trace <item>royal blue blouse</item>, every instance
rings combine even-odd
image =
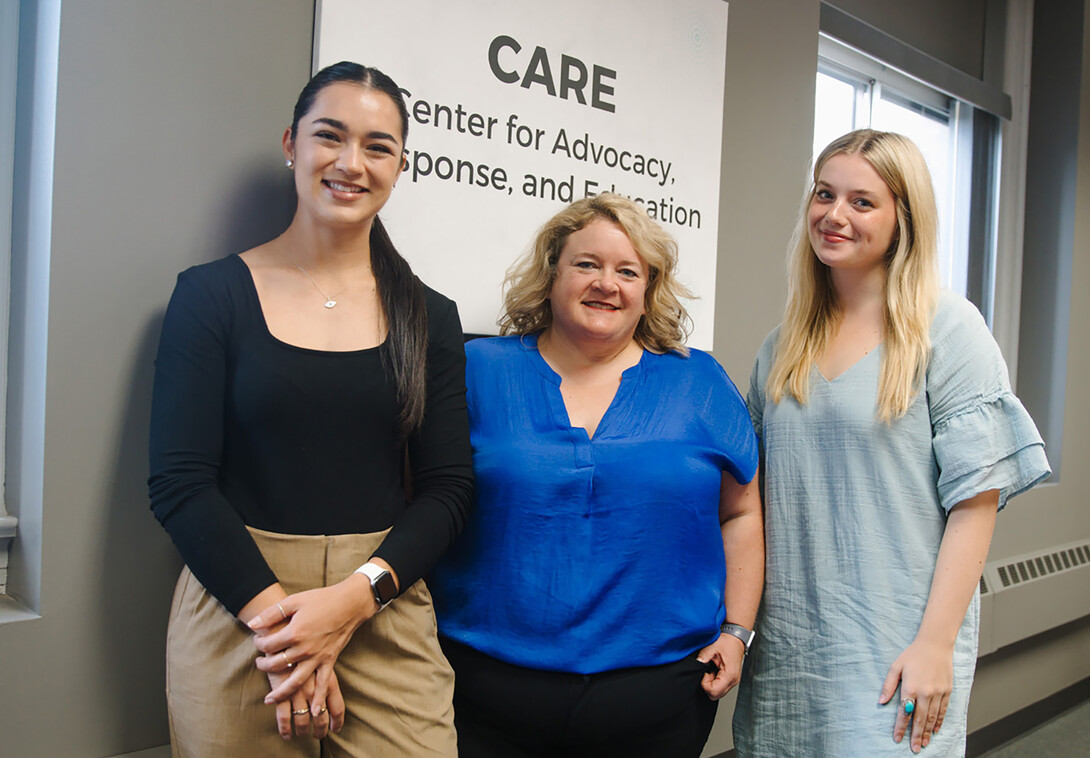
[[[710,355],[694,349],[689,356],[644,352],[639,363],[624,372],[618,391],[591,440],[584,429],[571,427],[560,391],[561,379],[539,355],[536,336],[476,340],[467,345],[467,393],[478,500],[463,535],[440,561],[430,579],[441,634],[506,662],[534,669],[586,673],[675,662],[715,640],[724,617],[725,564],[718,513],[721,476],[724,470],[740,482],[751,481],[757,466],[756,441],[744,401],[720,365]]]

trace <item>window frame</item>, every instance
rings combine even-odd
[[[952,162],[942,176],[933,173],[940,218],[939,256],[945,284],[963,293],[967,291],[965,272],[968,268],[967,234],[962,223],[967,194],[958,191],[964,123],[961,104],[958,100],[909,78],[875,59],[852,49],[823,33],[819,38],[818,77],[829,77],[855,89],[855,102],[849,128],[878,128],[879,110],[886,103],[900,110],[915,113],[942,125],[949,135],[946,153]],[[815,123],[814,157],[823,146]]]
[[[967,296],[981,310],[990,328],[993,322],[995,297],[998,223],[1001,146],[998,118],[955,95],[924,82],[858,50],[822,31],[820,35],[817,72],[866,89],[857,99],[866,98],[865,108],[869,109],[864,119],[854,118],[856,128],[872,124],[877,104],[884,100],[900,106],[932,113],[949,124],[951,132],[950,156],[952,161],[944,178],[947,209],[939,215],[950,227],[940,226],[940,254],[951,273],[949,285]],[[936,184],[941,177],[932,176]],[[857,101],[856,114],[861,111]]]
[[[43,561],[45,423],[49,304],[56,121],[62,0],[20,0],[16,40],[15,94],[8,106],[14,109],[14,167],[9,181],[11,216],[10,251],[1,268],[10,285],[4,294],[10,301],[1,314],[8,328],[4,377],[7,385],[4,435],[8,446],[4,462],[4,503],[10,515],[18,518],[18,532],[4,552],[8,559],[6,594],[0,595],[0,623],[37,618],[40,614]]]
[[[1071,293],[1060,280],[1045,283],[1024,275],[1027,218],[1040,212],[1031,208],[1030,167],[1040,159],[1030,154],[1030,94],[1036,39],[1046,57],[1051,50],[1037,31],[1038,23],[1054,23],[1076,37],[1083,10],[1077,2],[1045,7],[1030,0],[987,0],[983,70],[979,79],[923,53],[823,0],[820,10],[820,30],[848,46],[890,62],[894,67],[972,105],[972,113],[991,114],[991,170],[979,170],[974,180],[980,187],[989,182],[997,188],[992,218],[978,220],[978,234],[991,235],[991,258],[972,262],[980,289],[978,303],[1006,360],[1012,387],[1031,411],[1046,442],[1054,473],[1047,484],[1059,484],[1062,459],[1063,425],[1063,383],[1066,372],[1067,323],[1056,318],[1040,324],[1039,302],[1055,303],[1062,314],[1067,312]],[[1050,260],[1058,266],[1069,265],[1070,251],[1050,250]],[[1035,328],[1034,344],[1021,351],[1021,334]],[[1077,99],[1065,92],[1060,98],[1063,108],[1077,108]],[[1058,182],[1051,175],[1045,183],[1054,194]],[[1042,343],[1051,351],[1045,360],[1038,355]],[[974,239],[969,250],[982,244]],[[1043,123],[1039,114],[1033,122]]]
[[[19,2],[0,3],[0,354],[7,356],[9,326],[12,225],[14,168],[15,118],[17,83],[19,27]],[[17,518],[8,512],[6,505],[6,488],[0,488],[0,595],[6,594],[8,549],[17,532]],[[0,438],[0,472],[6,472],[7,360],[4,369],[0,371]]]

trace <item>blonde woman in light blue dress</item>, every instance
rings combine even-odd
[[[864,130],[837,139],[819,154],[791,256],[788,302],[783,323],[766,338],[756,361],[747,400],[761,445],[767,544],[766,584],[754,642],[744,670],[733,726],[738,758],[781,758],[785,756],[901,756],[922,751],[931,756],[964,756],[968,699],[976,661],[980,579],[998,510],[1050,474],[1038,429],[1010,388],[1005,363],[979,312],[963,298],[937,287],[937,215],[929,173],[916,145],[900,135]]]

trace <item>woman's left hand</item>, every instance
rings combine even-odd
[[[263,655],[256,659],[257,668],[265,672],[279,672],[293,669],[290,675],[269,693],[265,701],[270,704],[282,700],[301,686],[309,676],[315,675],[316,690],[311,700],[323,703],[329,690],[334,663],[357,629],[377,612],[378,607],[367,578],[359,574],[354,574],[340,582],[330,586],[289,595],[278,604],[264,610],[249,622],[249,627],[256,632],[253,643]],[[263,631],[280,623],[286,617],[288,622],[283,628],[269,633]]]
[[[740,681],[741,672],[745,651],[745,647],[741,640],[731,635],[721,634],[717,640],[699,651],[697,660],[704,663],[713,662],[719,670],[714,674],[706,673],[700,683],[710,699],[714,701],[721,698]]]
[[[916,753],[929,744],[933,733],[938,731],[945,718],[953,683],[953,646],[918,638],[892,663],[882,688],[878,704],[887,704],[894,695],[900,682],[901,699],[894,728],[894,742],[900,742],[907,730],[909,720],[912,720],[911,749]],[[911,715],[905,713],[904,703],[907,698],[915,703]]]

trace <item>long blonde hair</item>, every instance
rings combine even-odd
[[[778,404],[786,392],[801,404],[807,402],[811,369],[833,336],[842,314],[828,266],[820,261],[811,245],[808,227],[808,213],[820,172],[828,160],[837,154],[858,155],[865,159],[886,183],[895,198],[897,224],[886,261],[885,314],[883,329],[883,357],[879,380],[877,417],[888,422],[904,416],[922,386],[930,353],[929,331],[938,293],[937,252],[937,212],[930,175],[923,156],[913,142],[900,134],[858,129],[831,142],[814,161],[813,182],[804,201],[788,257],[788,300],[766,389],[770,398]]]
[[[552,310],[548,298],[557,273],[556,264],[568,237],[598,219],[609,220],[624,231],[649,273],[644,299],[645,312],[638,322],[633,338],[641,347],[655,353],[677,352],[687,354],[685,346],[690,318],[680,298],[693,296],[676,277],[677,243],[639,205],[619,194],[603,193],[576,201],[556,214],[539,229],[531,250],[510,268],[505,279],[504,313],[499,322],[501,333],[523,335],[542,331],[552,324]]]

